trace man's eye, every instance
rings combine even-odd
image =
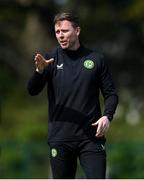
[[[65,33],[69,31],[67,30],[62,30],[62,32],[64,32]]]

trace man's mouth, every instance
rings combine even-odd
[[[65,45],[67,44],[67,41],[60,41],[60,44]]]

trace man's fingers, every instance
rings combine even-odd
[[[34,60],[38,62],[44,61],[45,60],[43,56],[40,54],[36,54],[35,59]]]
[[[97,137],[101,137],[101,136],[105,135],[105,134],[108,130],[108,126],[98,126],[96,134]]]
[[[34,58],[36,65],[39,64],[46,66],[54,61],[54,58],[49,59],[47,60],[40,54],[36,54],[35,59]]]
[[[98,120],[97,122],[93,123],[92,122],[92,126],[97,127],[96,132],[96,136],[98,137],[102,136],[102,128],[100,123],[99,122]]]
[[[48,60],[47,60],[40,54],[36,54],[35,59],[35,61],[39,63],[43,63],[47,65],[48,64],[52,63],[54,60],[54,58],[52,58]]]
[[[98,125],[96,133],[97,131],[98,134],[101,133],[102,130],[100,125]]]
[[[110,123],[108,119],[104,116],[102,117],[97,121],[96,122],[91,124],[92,126],[96,128],[96,137],[100,137],[105,135],[105,134],[109,128],[109,123]]]
[[[105,134],[105,130],[103,128],[103,130],[99,127],[98,129],[97,127],[96,133],[96,137],[101,137]]]

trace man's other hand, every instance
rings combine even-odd
[[[92,123],[92,127],[93,126],[97,129],[96,132],[96,137],[100,137],[104,136],[107,131],[109,128],[110,122],[107,116],[102,116],[99,120],[94,123]]]

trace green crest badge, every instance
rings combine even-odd
[[[52,147],[51,152],[52,157],[56,157],[57,155],[57,151],[54,147],[53,149]]]
[[[85,60],[84,63],[84,67],[88,69],[93,69],[95,64],[94,63],[92,60]]]

